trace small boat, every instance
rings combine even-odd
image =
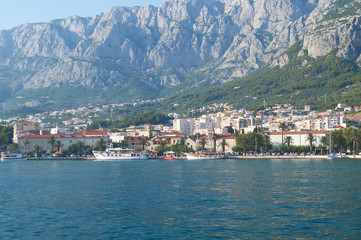
[[[156,158],[159,160],[173,160],[175,159],[174,156],[175,153],[173,152],[165,152],[164,156],[160,156]]]
[[[1,155],[1,159],[2,161],[11,160],[27,160],[27,157],[25,156],[21,153],[12,153],[2,152]]]
[[[223,159],[224,157],[224,155],[223,154],[213,153],[206,153],[200,152],[198,153],[183,153],[187,156],[187,160],[210,160]]]
[[[146,152],[135,152],[134,150],[130,149],[112,148],[108,148],[110,149],[106,149],[106,151],[93,151],[94,157],[95,155],[96,160],[104,161],[108,160],[147,160],[148,158]]]
[[[328,152],[327,159],[338,159],[338,157],[334,154],[332,152],[332,143],[331,132],[329,132],[329,137],[328,146],[329,144],[328,148]]]
[[[327,159],[338,159],[338,157],[334,154],[328,154],[327,157]]]

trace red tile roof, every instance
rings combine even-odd
[[[107,131],[95,130],[86,130],[88,131],[84,131],[82,132],[83,136],[86,135],[107,135],[108,133]]]

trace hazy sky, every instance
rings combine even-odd
[[[0,30],[13,28],[14,27],[26,23],[48,22],[49,20],[69,17],[70,16],[76,15],[84,17],[93,16],[104,12],[112,7],[117,5],[122,6],[141,6],[150,4],[158,6],[167,0],[0,0]]]

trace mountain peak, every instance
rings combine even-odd
[[[324,55],[342,44],[343,48],[339,51],[338,55],[348,59],[356,59],[360,57],[359,34],[359,11],[340,22],[334,30],[321,23],[330,20],[330,14],[340,20],[340,16],[332,12],[334,6],[344,10],[350,15],[350,8],[338,5],[345,2],[352,5],[352,0],[277,0],[273,1],[257,0],[173,0],[156,7],[150,5],[139,7],[114,7],[97,16],[84,18],[76,16],[39,24],[25,24],[8,31],[0,31],[0,64],[3,69],[0,73],[0,79],[7,79],[7,83],[14,91],[66,85],[96,88],[106,88],[116,86],[120,88],[130,88],[141,85],[150,87],[155,93],[159,94],[166,89],[178,87],[185,91],[199,84],[198,80],[207,82],[212,85],[231,80],[245,75],[270,63],[292,45],[304,39],[304,49],[313,57]]]

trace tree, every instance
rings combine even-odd
[[[289,151],[290,150],[290,146],[293,142],[293,140],[291,136],[287,136],[285,140],[285,144],[287,145],[287,150]]]
[[[220,143],[219,146],[222,147],[222,152],[225,153],[225,150],[226,146],[230,146],[229,145],[224,138]]]
[[[309,133],[307,137],[306,141],[309,142],[310,149],[310,153],[312,152],[313,144],[314,143],[316,143],[316,139],[313,135],[312,133]]]
[[[351,128],[346,128],[344,131],[344,135],[346,139],[348,144],[346,145],[351,146],[352,144],[352,149],[353,155],[355,158],[356,150],[356,143],[360,138],[360,131],[359,131],[356,129],[349,127]]]
[[[271,137],[267,134],[264,134],[263,137],[263,144],[265,148],[265,151],[268,152],[268,146],[272,145],[270,138]]]
[[[41,147],[39,145],[35,145],[34,148],[34,152],[36,153],[36,157],[38,157],[41,150]]]
[[[69,146],[67,150],[63,152],[65,152],[73,154],[78,154],[76,155],[81,156],[84,148],[84,144],[81,142],[77,142]]]
[[[287,125],[283,122],[281,122],[279,126],[280,130],[281,128],[282,140],[282,144],[284,144],[284,135],[283,135],[285,130],[287,129]]]
[[[48,145],[49,143],[51,147],[51,151],[53,151],[54,147],[54,145],[56,141],[54,136],[51,136],[48,141]]]
[[[199,141],[199,145],[200,145],[202,150],[206,149],[205,148],[205,146],[207,142],[205,138],[203,138]]]
[[[105,151],[106,147],[106,143],[104,139],[100,139],[99,141],[94,144],[94,150],[99,151]]]
[[[20,151],[20,147],[18,143],[12,143],[10,146],[10,151],[13,152],[19,152]]]
[[[76,144],[75,142],[78,152],[78,156],[81,156],[83,151],[84,145],[82,142],[77,142]]]
[[[30,143],[28,139],[26,139],[26,138],[22,140],[22,144],[24,145],[24,151],[26,154],[27,150],[27,147]]]
[[[185,139],[182,138],[180,141],[180,145],[182,153],[184,151],[185,143]]]
[[[323,153],[323,149],[327,149],[329,144],[329,138],[326,136],[322,136],[320,142],[321,140],[321,156]],[[329,150],[330,152],[330,149]]]
[[[339,151],[346,151],[347,149],[347,141],[344,135],[344,132],[341,128],[340,130],[336,130],[331,133],[332,146],[330,147],[333,149],[337,149]]]
[[[141,138],[141,142],[139,143],[142,145],[142,149],[144,152],[145,148],[146,144],[147,146],[148,139],[146,138]]]
[[[55,145],[54,145],[57,150],[57,152],[60,152],[60,148],[64,147],[63,146],[63,143],[62,145],[61,140],[60,142],[59,140],[55,142]]]
[[[162,141],[159,143],[161,152],[164,152],[165,150],[165,146],[166,148],[167,142],[166,141]]]
[[[235,140],[237,141],[237,145],[241,146],[243,148],[244,152],[245,153],[246,153],[247,147],[247,143],[248,141],[247,136],[246,134],[242,134]]]

